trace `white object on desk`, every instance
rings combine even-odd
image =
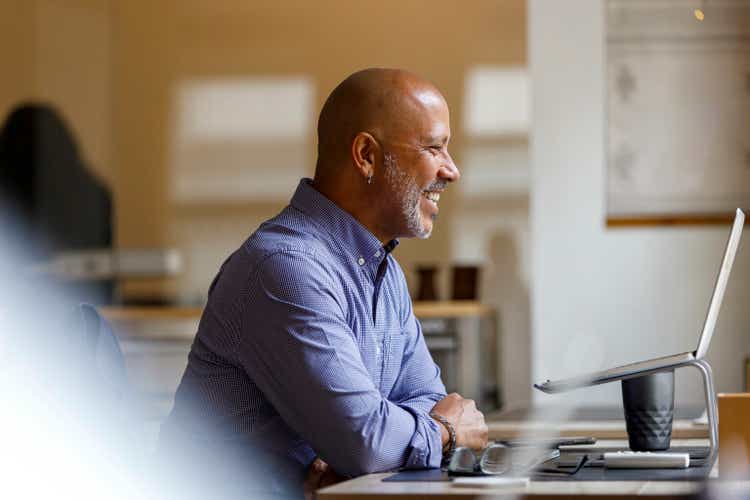
[[[452,480],[452,485],[462,487],[487,488],[499,488],[526,487],[529,483],[529,477],[500,477],[484,476],[482,477],[457,477]]]
[[[622,451],[616,452],[608,452],[603,454],[605,467],[610,468],[637,468],[642,469],[665,468],[689,468],[690,457],[688,453],[648,452]]]
[[[73,281],[82,280],[96,280],[118,278],[154,278],[174,276],[182,271],[183,264],[181,255],[178,250],[165,248],[123,249],[100,248],[94,249],[62,252],[55,255],[49,260],[37,263],[30,268],[31,272],[43,275],[51,275],[61,279]]]

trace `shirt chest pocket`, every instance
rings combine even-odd
[[[399,375],[404,361],[405,349],[407,345],[407,339],[408,333],[399,328],[392,331],[385,337],[382,349],[384,354],[383,363],[381,390],[383,394],[389,394]]]

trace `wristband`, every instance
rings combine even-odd
[[[456,448],[456,434],[455,430],[453,426],[446,418],[439,414],[434,412],[430,412],[429,416],[433,418],[445,427],[449,435],[449,439],[445,446],[444,445],[442,450],[443,456],[443,463],[447,462],[453,454]]]

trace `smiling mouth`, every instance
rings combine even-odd
[[[438,204],[440,197],[440,193],[435,191],[423,191],[423,196],[436,205]]]

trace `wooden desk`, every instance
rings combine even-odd
[[[360,500],[385,499],[389,500],[410,499],[428,496],[439,496],[441,500],[456,498],[462,500],[492,496],[515,498],[528,498],[536,500],[548,499],[552,500],[575,499],[579,497],[615,499],[636,497],[647,499],[683,498],[701,492],[704,486],[701,482],[666,481],[531,481],[526,487],[511,489],[471,488],[457,487],[448,482],[382,482],[383,478],[388,477],[392,473],[382,473],[363,476],[318,491],[318,500],[342,500],[348,498]],[[672,443],[677,446],[708,446],[708,439],[676,440]],[[597,443],[601,446],[626,446],[626,442],[619,440],[607,440]],[[711,476],[716,477],[718,469],[714,468]]]
[[[499,440],[542,435],[547,435],[568,437],[575,436],[591,436],[601,439],[628,439],[624,419],[619,421],[589,421],[541,422],[493,421],[488,418],[487,423],[489,430],[489,438],[493,440]],[[708,424],[696,424],[692,420],[678,419],[673,422],[672,439],[708,438]]]
[[[398,483],[381,482],[389,473],[365,475],[364,476],[320,490],[316,493],[318,500],[342,500],[346,499],[367,500],[381,499],[396,500],[423,498],[427,496],[435,496],[443,500],[454,499],[458,500],[479,499],[486,499],[490,497],[543,500],[575,500],[584,495],[587,499],[603,498],[614,500],[636,497],[644,499],[663,500],[667,498],[687,498],[700,492],[702,488],[701,483],[652,481],[595,482],[555,481],[531,482],[524,488],[493,489],[487,488],[481,489],[458,487],[452,486],[450,482]]]
[[[490,439],[498,440],[534,436],[561,436],[565,437],[576,436],[591,436],[601,439],[627,439],[624,417],[620,406],[580,406],[566,410],[538,408],[528,409],[509,409],[485,414]],[[677,407],[675,411],[675,420],[673,424],[672,439],[708,438],[708,423],[696,423],[695,418],[703,412],[701,407]]]

